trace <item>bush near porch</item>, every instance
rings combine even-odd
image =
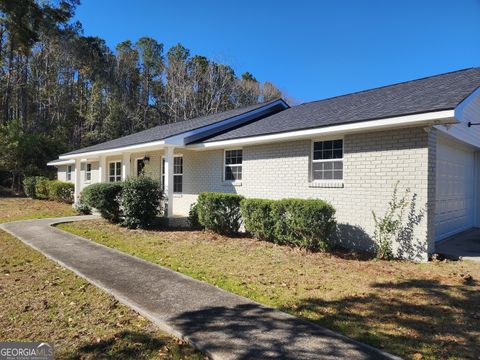
[[[123,224],[129,228],[146,228],[152,225],[157,215],[161,212],[160,205],[163,196],[159,181],[157,181],[145,176],[142,176],[138,178],[127,178],[123,185],[122,191],[119,197],[119,202],[123,212],[124,219]]]
[[[161,201],[163,197],[159,182],[150,178],[145,176],[137,178],[127,178],[125,182],[107,183],[99,183],[93,184],[85,188],[82,192],[80,200],[81,205],[97,209],[100,213],[102,217],[113,223],[120,223],[129,228],[146,228],[152,225],[156,216],[162,212],[161,205]]]
[[[74,184],[57,180],[52,180],[47,183],[48,199],[66,203],[73,203],[74,193]]]
[[[121,220],[121,215],[119,199],[123,187],[123,183],[117,182],[115,183],[96,183],[88,186],[82,191],[81,195],[80,202],[91,208],[94,208],[98,210],[103,218],[113,223],[117,223]]]

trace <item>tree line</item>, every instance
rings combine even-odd
[[[81,24],[72,20],[79,0],[0,0],[0,184],[17,188],[25,175],[48,174],[47,161],[56,158],[60,153],[126,135],[158,125],[175,122],[270,100],[281,96],[281,92],[270,82],[259,83],[249,71],[237,77],[233,68],[200,55],[193,55],[180,43],[167,49],[159,41],[145,36],[134,42],[127,40],[122,42],[112,51],[100,37],[84,36]]]

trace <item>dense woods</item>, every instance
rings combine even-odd
[[[18,188],[22,177],[29,175],[48,174],[46,162],[69,150],[97,143],[165,123],[174,122],[281,97],[280,91],[270,82],[260,83],[248,72],[238,77],[231,67],[199,55],[193,55],[181,43],[165,50],[163,43],[148,37],[143,37],[134,42],[126,39],[111,50],[102,38],[83,35],[81,23],[72,21],[78,0],[43,1],[39,0],[0,0],[0,185]]]

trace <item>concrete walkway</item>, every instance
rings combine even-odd
[[[56,223],[83,220],[91,217],[70,217],[57,219],[28,220],[2,224],[0,227],[55,261],[104,290],[155,323],[163,330],[188,341],[214,359],[331,359],[346,358],[351,359],[396,358],[388,354],[311,323],[222,290],[214,286],[193,279],[181,274],[60,230],[50,226]]]
[[[445,256],[448,258],[463,260],[470,260],[480,262],[480,229],[470,229],[441,241],[439,244],[436,244],[436,252]]]

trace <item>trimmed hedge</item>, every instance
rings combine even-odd
[[[114,183],[97,183],[90,185],[83,190],[81,194],[81,199],[80,201],[89,207],[97,209],[103,217],[111,222],[116,223],[120,222],[121,214],[119,199],[124,184],[120,182]]]
[[[78,213],[82,215],[90,215],[91,213],[92,212],[90,207],[81,201],[79,201],[73,205],[74,210]]]
[[[246,230],[259,239],[270,241],[280,244],[286,244],[306,248],[312,250],[328,250],[330,238],[335,228],[335,209],[328,203],[324,201],[315,199],[285,199],[276,201],[259,199],[246,199],[242,201],[241,210],[245,225]]]
[[[243,199],[241,203],[241,213],[246,230],[252,234],[257,239],[274,242],[275,238],[275,232],[274,230],[276,222],[273,211],[276,201],[272,200],[250,198],[252,199]]]
[[[189,211],[188,220],[190,227],[194,229],[198,229],[202,227],[202,226],[199,221],[198,212],[198,204],[196,203],[192,204],[191,205]]]
[[[50,180],[45,177],[38,176],[34,177],[27,177],[23,180],[24,192],[26,196],[35,199],[46,199],[69,203],[73,203],[74,199],[74,185],[68,182],[64,182],[57,180]]]
[[[162,192],[160,189],[160,182],[144,176],[137,178],[129,178],[123,183],[123,187],[120,199],[120,205],[123,211],[124,219],[123,224],[129,228],[145,228],[149,226],[154,222],[155,218],[160,212],[160,204],[162,197]]]
[[[48,188],[48,184],[50,180],[48,178],[40,176],[36,176],[38,177],[35,177],[35,198],[41,199],[45,199],[44,200],[49,198]]]
[[[57,180],[53,180],[48,182],[47,181],[48,199],[71,204],[74,202],[74,184]]]
[[[206,229],[222,234],[232,235],[237,234],[241,225],[240,203],[244,196],[233,194],[209,192],[207,193],[200,193],[197,200],[198,222]]]
[[[276,202],[274,209],[274,217],[276,221],[275,232],[275,238],[284,243],[291,244],[313,250],[326,250],[329,246],[329,240],[336,226],[335,217],[335,209],[328,203],[322,200],[312,199],[286,199]]]
[[[24,192],[26,196],[32,198],[32,199],[36,198],[36,194],[35,190],[36,186],[36,177],[32,176],[30,177],[25,177],[23,181],[23,186]]]

